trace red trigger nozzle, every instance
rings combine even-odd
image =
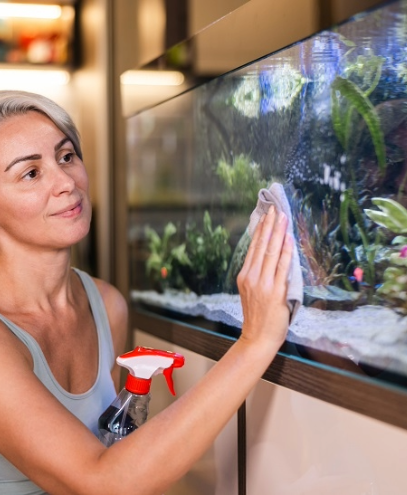
[[[176,396],[172,377],[173,367],[171,366],[163,371],[163,374],[166,380],[167,384],[168,387],[172,395]]]

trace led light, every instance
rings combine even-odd
[[[62,10],[60,6],[56,5],[28,4],[12,3],[8,3],[0,2],[0,18],[18,17],[23,18],[55,19],[60,18]]]
[[[35,70],[23,69],[19,70],[5,69],[0,71],[0,89],[19,89],[30,90],[30,88],[34,88],[65,85],[69,82],[70,76],[68,72],[63,70]]]
[[[177,71],[132,70],[130,70],[123,73],[120,78],[121,84],[125,85],[164,86],[180,86],[184,81],[184,76],[181,72]]]

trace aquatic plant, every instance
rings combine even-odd
[[[373,297],[377,282],[377,275],[375,263],[377,255],[382,248],[381,239],[378,232],[375,233],[375,239],[371,241],[366,225],[366,221],[354,193],[353,189],[348,189],[343,193],[340,211],[340,216],[339,220],[341,233],[344,241],[344,244],[350,257],[350,262],[345,270],[345,276],[342,281],[345,287],[352,291],[354,289],[349,280],[349,275],[357,282],[359,287],[366,291],[369,303],[373,302]],[[351,241],[349,234],[351,229],[350,216],[352,216],[354,221],[354,226],[361,242],[357,244]],[[363,284],[361,283],[363,273]]]
[[[262,188],[267,186],[268,181],[262,178],[260,166],[256,163],[252,161],[246,155],[239,155],[234,159],[232,164],[227,163],[224,159],[219,161],[216,169],[216,173],[225,185],[225,190],[222,196],[223,201],[232,205],[245,212],[251,212],[257,201],[258,191]]]
[[[370,229],[368,217],[364,216],[361,206],[368,198],[363,197],[354,169],[357,146],[361,147],[361,139],[363,131],[367,128],[376,154],[379,174],[382,179],[386,171],[386,149],[379,114],[369,98],[377,86],[380,80],[384,61],[383,57],[370,56],[358,56],[354,62],[348,63],[344,73],[345,77],[337,76],[331,86],[332,123],[335,134],[342,147],[347,154],[351,177],[349,187],[342,192],[339,216],[340,231],[348,258],[348,262],[343,272],[342,283],[347,290],[354,291],[355,287],[360,291],[364,292],[369,303],[374,303],[378,279],[381,273],[376,269],[383,250],[382,239],[377,229]],[[360,118],[364,121],[365,126],[360,126]]]
[[[384,57],[374,55],[371,53],[367,55],[358,55],[354,61],[347,63],[343,72],[347,80],[353,80],[366,97],[369,97],[373,92],[377,86],[381,77],[383,66],[385,61]],[[345,56],[349,56],[352,51],[351,49]]]
[[[294,220],[298,234],[300,251],[302,259],[302,264],[304,268],[304,278],[306,285],[313,286],[326,286],[335,282],[342,277],[341,273],[342,267],[340,256],[340,250],[341,246],[335,236],[337,207],[333,204],[332,198],[327,195],[321,201],[321,210],[316,213],[311,205],[311,195],[309,194],[304,198],[298,199],[294,196],[294,201],[299,204],[298,212],[294,211]]]
[[[372,203],[380,209],[378,210],[365,209],[364,211],[368,217],[372,219],[376,223],[381,226],[384,227],[397,234],[407,233],[407,210],[399,203],[389,198],[372,198]]]
[[[162,292],[166,287],[171,287],[181,289],[185,289],[185,283],[181,275],[179,270],[181,266],[189,266],[191,263],[186,251],[185,243],[180,244],[177,235],[177,227],[171,222],[165,226],[162,238],[159,236],[155,230],[149,227],[145,227],[145,233],[149,255],[146,261],[146,271],[151,280],[153,287]]]
[[[213,229],[211,218],[209,212],[205,211],[203,218],[203,224],[200,230],[195,223],[188,224],[186,228],[185,248],[190,262],[189,264],[184,264],[181,268],[182,275],[188,287],[198,294],[217,292],[222,291],[222,281],[226,273],[231,253],[231,249],[229,243],[229,234],[225,228],[220,225]]]
[[[226,272],[231,251],[229,244],[229,235],[226,229],[220,225],[213,229],[209,212],[205,211],[202,228],[198,228],[195,223],[187,223],[185,230],[185,237],[181,240],[181,234],[173,223],[169,222],[165,227],[161,238],[156,231],[147,226],[145,230],[149,255],[146,262],[146,270],[154,289],[160,292],[170,288],[186,291],[190,290],[199,294],[220,291],[222,286],[222,280]]]
[[[379,287],[377,292],[401,313],[407,314],[407,237],[401,235],[397,235],[391,242],[391,247],[387,251],[387,256],[390,266],[384,271],[383,278],[383,284]],[[373,198],[372,203],[377,206],[380,210],[364,209],[365,213],[372,221],[396,234],[407,234],[407,210],[399,203],[389,198]]]
[[[349,150],[351,135],[352,137],[352,124],[353,112],[356,110],[364,120],[370,132],[373,143],[378,160],[379,171],[384,174],[386,167],[386,156],[384,138],[380,125],[380,121],[374,107],[367,96],[372,89],[364,92],[355,84],[350,80],[337,76],[332,85],[332,118],[334,130],[338,139],[345,150]],[[344,111],[341,102],[340,97],[344,98],[348,103]]]

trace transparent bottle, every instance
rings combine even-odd
[[[118,357],[116,361],[120,365],[126,367],[129,371],[126,381],[125,386],[107,409],[103,412],[98,421],[99,439],[108,447],[131,433],[145,423],[148,415],[150,398],[151,398],[150,389],[152,377],[162,373],[165,377],[171,393],[175,395],[172,377],[173,368],[178,368],[184,366],[184,357],[176,353],[138,346],[130,352]]]

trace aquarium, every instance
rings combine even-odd
[[[250,243],[249,222],[261,198],[276,186],[287,202],[297,249],[302,303],[290,325],[285,350],[311,359],[343,358],[373,376],[382,376],[406,384],[407,370],[407,0],[390,2],[235,70],[212,79],[158,105],[127,118],[127,194],[129,218],[128,232],[131,297],[133,303],[153,310],[221,324],[238,334],[242,324],[242,309],[235,281]]]

